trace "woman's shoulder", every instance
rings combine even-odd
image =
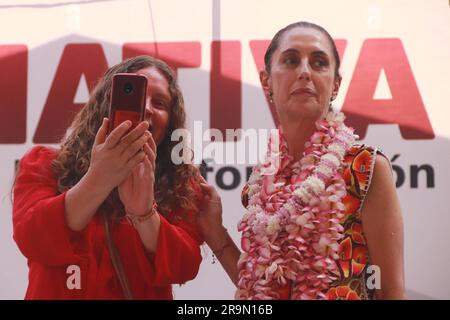
[[[22,161],[33,162],[39,161],[52,160],[57,154],[58,150],[55,148],[37,145],[33,147],[26,152],[22,158]]]
[[[344,159],[343,177],[346,184],[346,188],[348,193],[348,198],[353,199],[354,205],[353,207],[357,207],[361,208],[363,204],[368,191],[372,184],[375,171],[379,174],[386,174],[391,169],[391,165],[389,159],[379,147],[363,144],[355,144],[348,150]]]
[[[24,154],[19,163],[17,169],[21,172],[30,172],[47,175],[51,173],[51,165],[53,161],[57,155],[59,149],[43,146],[34,146]]]
[[[349,167],[353,171],[362,173],[366,173],[370,177],[373,173],[375,167],[388,167],[392,170],[391,162],[386,154],[382,150],[380,147],[376,147],[371,145],[363,144],[354,144],[346,153],[344,160],[344,167]]]
[[[358,144],[354,144],[351,148],[347,150],[345,158],[351,157],[355,158],[357,156],[365,156],[366,157],[370,155],[374,158],[378,158],[378,156],[380,156],[384,158],[388,161],[390,160],[389,159],[385,153],[384,153],[380,147],[364,144],[362,143],[360,144],[356,143]]]

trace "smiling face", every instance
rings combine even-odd
[[[171,114],[172,97],[171,97],[169,89],[169,84],[165,76],[155,67],[148,67],[135,72],[146,76],[148,80],[146,106],[144,120],[149,122],[149,130],[152,134],[157,146],[163,141],[166,136]]]
[[[340,84],[340,78],[335,75],[336,63],[333,53],[333,47],[326,35],[320,31],[312,28],[302,27],[297,27],[286,31],[281,37],[278,47],[274,52],[271,61],[270,73],[266,71],[261,72],[261,81],[266,93],[273,92],[272,98],[281,120],[285,119],[294,120],[299,118],[309,118],[318,119],[326,114],[330,101],[336,97]]]

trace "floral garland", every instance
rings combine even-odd
[[[238,225],[238,229],[242,234],[241,244],[243,251],[238,263],[239,275],[238,289],[236,293],[236,299],[278,299],[283,297],[282,292],[288,291],[287,296],[291,299],[326,299],[326,291],[339,274],[335,261],[338,257],[339,240],[343,237],[343,229],[340,223],[344,208],[342,199],[346,194],[345,183],[340,173],[345,154],[357,138],[352,129],[344,125],[345,116],[342,112],[329,111],[325,118],[316,122],[316,131],[306,143],[303,158],[295,163],[287,151],[287,146],[281,128],[270,137],[266,162],[255,167],[248,181],[248,202],[247,211]],[[277,170],[271,170],[275,164]]]

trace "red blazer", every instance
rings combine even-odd
[[[14,189],[13,217],[14,239],[24,256],[28,259],[29,275],[29,282],[25,299],[124,299],[119,281],[112,263],[106,242],[104,226],[100,215],[96,214],[86,228],[79,232],[70,231],[65,222],[65,193],[58,193],[55,176],[51,169],[51,162],[57,153],[53,150],[43,147],[35,147],[22,158]],[[166,218],[162,216],[156,253],[150,256],[146,252],[137,231],[125,219],[119,224],[112,224],[112,236],[120,254],[134,299],[173,299],[171,284],[182,284],[192,279],[197,275],[202,258],[200,252],[200,245],[203,241],[195,225],[184,220],[176,219],[178,211],[174,211]],[[67,285],[69,279],[74,273],[68,268],[72,265],[78,266],[79,270],[81,289],[75,289]],[[193,216],[192,211],[188,215]]]

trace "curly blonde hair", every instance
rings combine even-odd
[[[57,177],[57,184],[59,192],[64,192],[76,184],[86,173],[90,165],[91,151],[96,134],[102,123],[104,116],[108,118],[113,75],[117,73],[132,73],[147,67],[155,67],[167,80],[169,84],[169,92],[172,99],[169,124],[164,140],[158,145],[155,173],[155,199],[158,205],[158,211],[164,215],[176,208],[191,210],[198,210],[198,206],[194,186],[199,180],[199,171],[194,165],[182,163],[176,166],[171,160],[171,154],[173,147],[179,142],[170,140],[173,130],[185,127],[186,116],[183,97],[173,71],[164,61],[148,56],[138,56],[126,60],[108,69],[95,87],[87,103],[75,117],[61,143],[61,147],[52,165]],[[120,218],[124,215],[123,205],[118,196],[117,188],[115,188],[102,205],[102,209],[110,214]]]

